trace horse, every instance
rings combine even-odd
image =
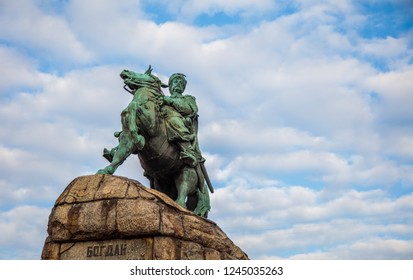
[[[152,72],[151,65],[144,74],[123,70],[120,75],[124,82],[124,89],[133,94],[133,99],[121,114],[122,131],[115,133],[120,145],[110,150],[104,149],[104,157],[110,161],[109,165],[97,172],[99,174],[113,174],[120,165],[132,154],[137,154],[145,176],[149,179],[151,188],[163,192],[180,205],[200,216],[207,217],[210,206],[209,192],[206,187],[208,178],[202,161],[195,166],[190,166],[181,158],[179,146],[168,140],[165,115],[161,112],[169,105],[163,104],[163,93],[160,87],[166,87]],[[176,110],[170,106],[169,110]]]

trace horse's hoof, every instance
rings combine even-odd
[[[181,201],[176,200],[175,202],[182,207],[186,209],[187,207],[186,208],[186,203]]]
[[[208,216],[208,210],[203,210],[199,211],[198,209],[198,212],[196,208],[194,211],[194,212],[196,215],[202,217],[207,218]]]
[[[112,166],[109,166],[103,169],[98,170],[96,174],[102,174],[111,175],[113,174],[115,170]]]
[[[106,159],[110,162],[114,161],[113,160],[113,156],[114,156],[115,149],[112,149],[110,152],[108,149],[104,148],[103,153],[103,157]],[[100,171],[99,169],[98,173]]]

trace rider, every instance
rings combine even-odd
[[[196,121],[198,109],[194,96],[188,95],[183,95],[187,82],[184,74],[178,73],[173,73],[169,79],[168,87],[169,85],[170,96],[164,96],[164,104],[170,105],[168,106],[163,106],[162,111],[165,116],[168,136],[168,140],[176,144],[181,149],[181,158],[190,166],[195,167],[202,158],[199,149],[197,146],[197,128],[194,124]],[[170,106],[175,109],[170,108]]]

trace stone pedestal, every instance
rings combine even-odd
[[[49,218],[48,229],[48,235],[42,253],[42,259],[54,259],[71,260],[88,259],[92,260],[111,259],[124,260],[128,259],[145,260],[193,260],[248,259],[247,255],[229,239],[226,235],[214,222],[200,217],[181,207],[168,197],[162,193],[145,187],[138,182],[124,177],[97,174],[79,177],[71,182],[57,200]]]

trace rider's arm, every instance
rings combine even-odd
[[[195,97],[188,95],[186,95],[180,98],[173,98],[171,104],[178,112],[185,116],[187,116],[196,115],[198,111],[198,106],[197,108]]]

